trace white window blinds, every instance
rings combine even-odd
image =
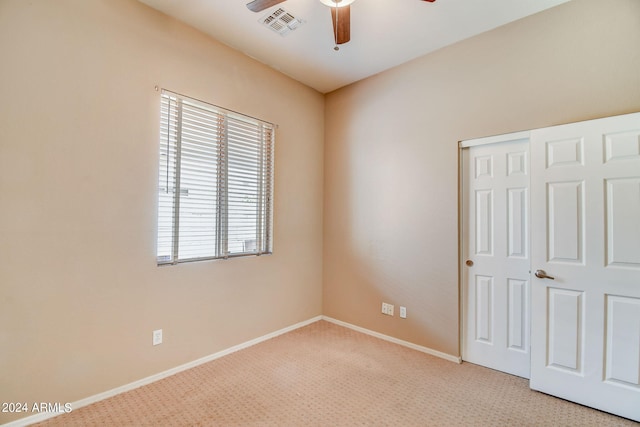
[[[161,96],[160,149],[157,256],[158,264],[168,264],[186,261],[272,253],[272,214],[274,125],[163,90]]]

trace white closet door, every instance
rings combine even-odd
[[[529,341],[529,237],[528,214],[529,194],[528,133],[504,137],[503,142],[472,146],[463,150],[463,262],[462,268],[464,326],[463,345],[463,360],[519,376],[528,378],[530,366]]]
[[[555,279],[532,277],[532,320],[531,388],[569,400],[640,421],[640,114],[633,114],[531,131],[531,166],[532,270],[542,270]]]

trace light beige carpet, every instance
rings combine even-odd
[[[530,390],[526,380],[467,363],[459,365],[323,321],[310,325],[157,382],[48,420],[40,425],[75,426],[403,426],[638,426],[633,422]]]

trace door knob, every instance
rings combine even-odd
[[[541,269],[537,270],[534,273],[537,278],[546,279],[555,280],[555,277],[547,275],[547,273],[543,270],[539,270]]]

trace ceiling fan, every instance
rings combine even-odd
[[[334,28],[334,40],[336,44],[335,50],[338,50],[337,45],[343,44],[350,41],[350,4],[356,0],[319,0],[324,4],[331,8],[333,28]],[[246,4],[248,9],[254,12],[260,12],[287,0],[254,0]],[[432,3],[437,0],[421,0]]]

